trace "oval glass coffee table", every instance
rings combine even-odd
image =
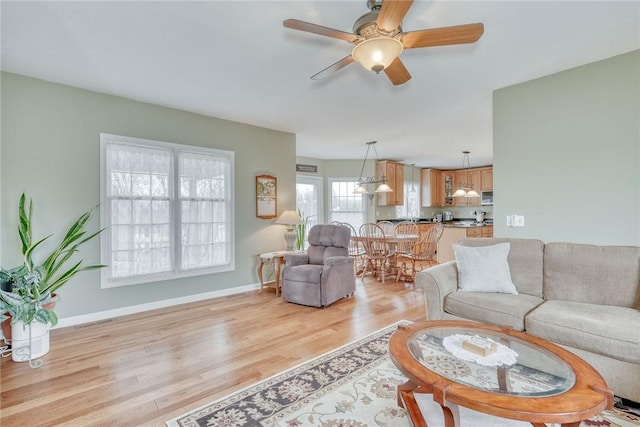
[[[414,427],[426,425],[413,393],[433,394],[433,400],[442,407],[445,427],[458,426],[458,405],[490,415],[529,422],[536,427],[544,427],[546,423],[558,423],[564,426],[577,427],[581,422],[613,406],[613,394],[600,374],[586,362],[572,353],[548,341],[506,328],[462,321],[428,321],[399,327],[390,339],[390,353],[393,362],[409,380],[398,388],[398,404],[406,409]]]

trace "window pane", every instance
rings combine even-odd
[[[132,216],[132,205],[130,200],[112,200],[111,204],[112,208],[112,212],[113,224],[130,224]]]
[[[152,204],[152,215],[154,224],[163,224],[161,223],[168,224],[170,221],[170,203],[167,201],[161,201],[155,200],[151,202]]]
[[[151,210],[150,212],[151,200],[133,200],[133,223],[138,224],[149,224],[151,221]]]
[[[111,179],[110,194],[114,195],[131,196],[131,174],[127,172],[121,171],[111,171]]]
[[[224,249],[229,246],[227,229],[231,227],[227,213],[229,209],[225,179],[225,174],[228,169],[228,159],[199,153],[180,152],[179,157],[179,168],[181,196],[181,216],[182,269],[192,269],[209,267],[228,263],[230,258],[229,251],[214,249],[214,243],[221,243]]]
[[[118,251],[131,249],[131,242],[130,238],[131,234],[131,230],[129,226],[114,226],[111,228],[113,237],[113,246],[114,250]]]
[[[142,174],[136,173],[132,175],[132,196],[151,196],[151,176],[147,174]]]
[[[159,197],[168,198],[170,194],[169,193],[169,178],[167,174],[163,175],[155,174],[151,176],[151,195],[155,197]]]

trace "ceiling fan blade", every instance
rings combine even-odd
[[[480,23],[462,25],[422,30],[408,32],[402,36],[402,42],[405,49],[428,47],[436,46],[475,43],[484,33],[484,25]]]
[[[352,43],[362,38],[359,36],[354,34],[307,22],[294,19],[288,19],[283,22],[284,27],[312,33],[325,36],[348,41]]]
[[[324,78],[336,72],[355,61],[353,57],[349,55],[326,68],[312,76],[311,75],[311,79],[315,80],[319,80]]]
[[[387,76],[394,85],[399,85],[404,83],[411,79],[411,75],[410,74],[398,56],[384,71]]]
[[[384,0],[379,14],[376,21],[378,29],[382,30],[382,32],[391,33],[400,25],[402,20],[410,8],[414,0]]]

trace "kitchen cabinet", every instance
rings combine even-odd
[[[421,237],[431,229],[431,228],[436,226],[436,224],[434,223],[421,223],[419,224],[418,225],[419,233]]]
[[[493,237],[493,226],[484,226],[480,227],[468,228],[467,227],[466,232],[467,230],[466,237]]]
[[[468,170],[460,170],[455,172],[456,180],[458,186],[465,184],[469,185],[478,193],[478,197],[454,197],[454,202],[456,206],[480,206],[480,195],[482,184],[481,182],[482,174],[480,169],[472,169]],[[454,188],[457,190],[458,187]]]
[[[377,193],[377,204],[380,206],[387,206],[404,205],[404,164],[388,160],[376,161],[376,178],[381,179],[384,175],[387,180],[387,185],[394,191],[387,193]]]
[[[484,168],[480,169],[481,175],[481,191],[492,191],[493,189],[493,168],[491,167],[486,167],[488,168]]]
[[[476,228],[468,228],[466,231],[466,237],[482,237],[482,228],[484,227],[478,227]]]
[[[421,169],[420,173],[421,175],[421,207],[437,207],[441,206],[442,200],[442,192],[443,190],[441,178],[441,171],[433,169]]]
[[[441,175],[440,177],[441,183],[441,187],[442,191],[440,195],[440,206],[445,207],[454,206],[455,200],[454,202],[453,194],[456,188],[456,182],[455,171],[441,171]]]

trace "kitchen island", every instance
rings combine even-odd
[[[455,256],[452,245],[456,243],[461,239],[469,237],[493,237],[493,225],[484,223],[470,223],[462,221],[445,222],[443,233],[438,243],[437,252],[437,262],[440,264],[448,261],[455,260]]]

